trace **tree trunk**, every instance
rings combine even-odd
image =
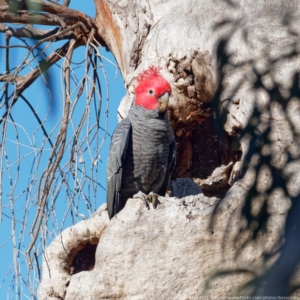
[[[140,204],[130,199],[124,209],[109,223],[105,214],[105,204],[101,209],[101,214],[94,217],[102,223],[96,255],[95,267],[91,270],[70,276],[70,261],[60,271],[62,282],[53,284],[49,276],[44,275],[39,291],[39,299],[149,299],[198,299],[202,295],[207,295],[207,299],[238,295],[249,295],[254,290],[253,286],[239,289],[250,280],[263,275],[266,269],[277,260],[274,256],[266,263],[263,253],[275,253],[281,245],[286,216],[291,205],[291,199],[300,193],[299,159],[300,107],[295,76],[299,70],[299,21],[300,9],[298,1],[256,1],[244,0],[232,2],[223,1],[165,0],[133,1],[95,0],[99,33],[116,58],[124,78],[128,93],[120,104],[119,113],[124,119],[132,101],[136,74],[151,65],[160,66],[162,75],[171,82],[172,96],[170,107],[170,117],[178,145],[177,162],[174,177],[193,178],[201,187],[204,194],[182,198],[161,198],[162,205],[155,210],[148,211]],[[247,126],[253,127],[253,137],[258,130],[262,134],[268,126],[267,147],[261,147],[260,157],[270,157],[270,162],[257,169],[263,159],[249,158],[259,143],[252,143],[251,132],[244,132]],[[251,208],[258,221],[250,226],[243,207],[249,191],[253,185],[261,195],[268,194],[267,202],[259,201],[259,197],[251,202]],[[43,273],[61,264],[58,260],[67,261],[61,255],[63,247],[49,247],[47,251],[56,251],[52,262],[44,262]],[[260,226],[259,213],[262,209],[263,203],[267,203],[268,219],[264,229],[254,238],[255,225]],[[287,176],[286,190],[276,183],[274,177],[279,169]],[[221,127],[214,127],[214,118],[218,113],[226,119]],[[226,194],[225,198],[212,217],[218,198]],[[249,163],[245,173],[242,167],[245,161]],[[278,92],[287,102],[277,100]],[[299,278],[295,275],[294,282],[299,284]],[[84,247],[77,245],[77,252]],[[59,236],[54,243],[58,244]]]

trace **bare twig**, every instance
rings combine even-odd
[[[33,299],[40,277],[39,271],[41,255],[47,243],[63,230],[66,221],[74,224],[82,215],[89,216],[96,210],[100,200],[98,190],[106,190],[98,179],[98,165],[102,162],[100,158],[100,150],[106,135],[107,117],[102,108],[102,93],[98,71],[102,69],[101,55],[96,46],[103,45],[94,21],[82,13],[68,8],[69,1],[65,0],[61,6],[53,1],[29,1],[13,1],[21,3],[19,7],[12,7],[12,1],[6,0],[11,6],[3,5],[0,0],[0,33],[5,37],[6,44],[0,45],[5,62],[0,72],[0,108],[2,116],[0,120],[1,133],[0,156],[0,215],[10,222],[11,236],[7,239],[14,250],[14,259],[7,274],[14,277],[10,282],[11,291],[20,298],[25,294],[23,288],[24,282]],[[62,117],[50,128],[50,106],[53,112],[60,104],[56,102],[52,103],[53,86],[50,85],[55,79],[47,80],[56,72],[46,73],[54,65],[59,68],[62,64],[64,82],[63,93],[65,93]],[[49,95],[49,108],[46,116],[41,106],[45,107],[45,96],[36,94],[32,97],[25,93],[35,83],[39,77],[43,79]],[[85,54],[79,63],[71,61],[73,51],[81,45],[86,47]],[[67,204],[61,215],[57,214],[57,199],[61,208],[62,194]],[[27,259],[27,281],[21,263],[22,255]],[[13,116],[19,107],[23,110],[24,120]],[[40,29],[31,24],[53,25],[57,28]],[[18,138],[11,136],[12,126],[19,130]],[[72,69],[72,65],[81,68],[83,74]],[[63,45],[55,46],[54,42],[66,40]],[[22,54],[17,56],[15,61],[11,59],[17,51]],[[25,235],[31,236],[31,241],[26,244]],[[21,175],[29,178],[24,181],[17,177]],[[2,195],[10,194],[8,201],[4,196],[2,201]],[[12,146],[17,147],[17,151],[11,151]],[[15,186],[19,195],[14,195]],[[17,28],[14,24],[24,24]],[[32,166],[28,170],[28,161]],[[35,124],[36,128],[28,130]],[[56,110],[54,118],[58,118]],[[24,137],[28,140],[28,144],[24,141]],[[3,247],[9,246],[7,241]],[[10,179],[10,184],[4,184]],[[33,3],[39,4],[34,8]],[[20,205],[23,214],[20,214]],[[65,63],[60,62],[61,57]],[[29,126],[22,124],[28,122]]]
[[[63,3],[64,6],[69,6],[71,0],[64,0]]]
[[[16,90],[14,93],[12,102],[5,113],[0,121],[0,125],[2,122],[2,120],[5,120],[10,112],[11,108],[15,105],[20,94],[26,89],[39,77],[41,73],[43,73],[48,70],[51,66],[61,59],[61,57],[64,57],[69,50],[70,42],[67,42],[66,44],[57,50],[39,63],[39,66],[32,71],[28,74],[24,76],[16,76],[8,75],[0,76],[0,81],[12,82],[16,82]],[[75,44],[74,47],[77,48],[81,44]]]
[[[51,36],[55,34],[59,31],[59,28],[48,30],[37,29],[33,27],[30,25],[26,25],[22,28],[18,28],[10,27],[5,24],[0,24],[0,32],[4,32],[8,38],[13,36],[17,38],[28,38],[36,40],[38,40]]]
[[[58,133],[59,138],[57,139],[50,157],[48,167],[45,176],[44,185],[43,183],[41,199],[39,201],[38,220],[35,231],[33,235],[32,240],[26,252],[26,256],[30,269],[32,268],[32,265],[30,257],[30,252],[35,243],[38,236],[41,225],[43,219],[43,215],[45,206],[49,193],[49,188],[50,188],[55,175],[57,169],[62,158],[65,149],[65,145],[67,132],[67,128],[69,116],[69,110],[71,102],[70,97],[70,64],[75,44],[76,46],[76,40],[70,40],[70,46],[67,53],[64,66],[65,80],[66,90],[64,111],[59,134]],[[55,160],[52,162],[53,158]]]
[[[44,1],[36,0],[28,0],[24,1],[17,2],[19,6],[17,7],[18,15],[14,14],[17,11],[9,12],[9,8],[15,10],[14,5],[17,1],[8,1],[9,3],[11,2],[11,7],[8,7],[5,13],[0,12],[0,22],[9,22],[25,24],[57,25],[61,25],[59,19],[63,19],[63,22],[67,25],[72,25],[76,22],[80,21],[84,23],[87,23],[89,27],[92,27],[92,22],[90,17],[79,11],[71,9],[66,6]],[[42,14],[37,14],[42,12],[46,12],[52,15]],[[32,10],[32,13],[30,13],[30,9],[32,9],[35,8],[36,10]],[[52,18],[48,16],[54,16]]]

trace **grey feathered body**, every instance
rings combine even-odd
[[[129,198],[140,191],[146,194],[153,192],[163,196],[165,195],[175,163],[176,149],[175,137],[167,116],[167,112],[160,114],[156,111],[150,111],[138,106],[133,105],[130,110],[127,118],[120,122],[113,135],[108,162],[107,176],[108,180],[107,202],[110,218],[122,209]]]

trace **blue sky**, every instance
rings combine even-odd
[[[5,152],[1,161],[3,173],[2,181],[3,193],[2,197],[3,207],[2,222],[0,222],[0,299],[31,299],[26,281],[30,281],[33,287],[38,287],[36,269],[32,271],[27,279],[27,267],[24,254],[30,240],[29,232],[37,209],[36,205],[38,189],[38,182],[32,179],[40,179],[47,164],[51,148],[50,144],[46,142],[42,151],[37,151],[43,144],[43,135],[35,118],[25,102],[19,100],[12,111],[13,120],[7,124],[7,134],[5,138]],[[66,189],[60,176],[56,176],[52,193],[47,208],[54,206],[54,210],[49,216],[45,243],[49,244],[60,231],[82,219],[80,215],[90,216],[92,212],[105,202],[105,191],[106,183],[105,174],[108,149],[111,135],[117,123],[117,109],[122,98],[125,94],[124,84],[112,55],[103,49],[99,48],[103,63],[103,68],[99,67],[98,72],[101,81],[102,103],[100,111],[100,98],[97,97],[90,107],[89,114],[79,138],[82,143],[75,154],[76,172],[77,183],[71,175],[67,161],[73,150],[71,143],[66,146],[64,157],[61,164],[62,170],[67,174],[66,179],[72,192],[80,186],[83,191],[67,195]],[[51,79],[54,89],[53,99],[54,106],[49,104],[48,89],[43,80],[39,79],[24,94],[26,98],[38,113],[39,117],[45,121],[44,125],[53,142],[58,131],[58,123],[62,115],[64,90],[62,81],[61,61],[59,65],[53,66],[50,73]],[[85,48],[81,47],[75,50],[73,58],[72,83],[71,90],[75,92],[71,98],[73,102],[85,70]],[[74,109],[72,121],[68,129],[68,141],[72,137],[86,107],[86,99],[92,87],[91,82],[87,84],[82,95]],[[70,7],[80,10],[92,17],[96,16],[93,0],[80,1],[72,0]],[[19,49],[12,51],[11,59],[11,67],[24,57],[25,52]],[[15,281],[13,258],[18,257],[20,262],[19,269],[20,275],[19,280]],[[96,130],[92,125],[96,118],[96,111],[100,112],[100,129]],[[15,226],[15,240],[18,250],[14,253],[12,233],[12,226]],[[39,238],[37,251],[40,255],[42,251],[42,243]],[[88,185],[87,175],[94,179],[93,183]],[[4,51],[0,49],[0,58],[4,62]],[[0,64],[0,72],[4,72],[4,65]],[[72,200],[72,216],[70,212],[70,199]],[[50,54],[52,50],[50,46],[45,53]],[[21,74],[26,74],[30,69],[26,68]],[[107,134],[105,139],[104,129],[107,125]],[[2,117],[5,108],[1,108],[0,113]],[[14,214],[14,222],[12,222],[12,206]],[[3,45],[3,35],[0,39],[0,44]],[[53,44],[56,49],[59,44]],[[52,108],[48,117],[50,105]],[[89,137],[84,140],[85,134]]]

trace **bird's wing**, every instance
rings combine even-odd
[[[169,148],[168,166],[166,167],[168,168],[166,174],[162,187],[161,186],[159,194],[165,196],[165,195],[167,191],[171,176],[175,166],[176,162],[176,143],[175,138],[170,145]]]
[[[110,220],[120,209],[120,193],[122,178],[122,174],[128,143],[130,137],[131,129],[131,123],[129,119],[130,118],[126,118],[120,122],[116,128],[113,134],[110,146],[108,161],[107,170],[107,206]]]

